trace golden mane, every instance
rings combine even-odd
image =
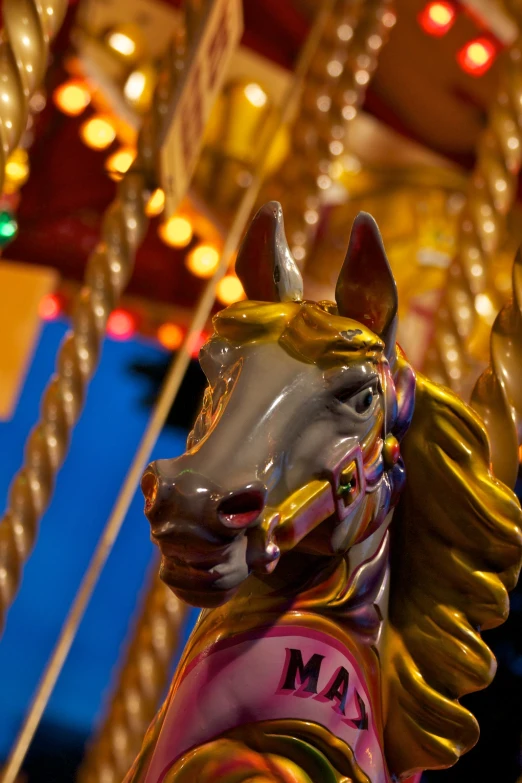
[[[479,731],[475,717],[457,701],[462,695],[485,688],[492,680],[497,666],[493,655],[480,636],[481,630],[494,627],[505,621],[509,606],[507,591],[515,587],[522,550],[522,511],[514,493],[491,473],[490,446],[483,422],[459,397],[418,374],[413,420],[400,446],[406,469],[406,482],[392,520],[389,617],[382,660],[385,719],[385,752],[391,771],[396,775],[450,766],[477,742]],[[278,340],[286,349],[304,361],[330,365],[343,361],[382,360],[383,342],[360,323],[337,315],[335,305],[327,302],[278,303],[271,304],[245,300],[222,311],[214,319],[215,334],[237,343]],[[394,370],[397,376],[410,366],[398,347]]]
[[[392,522],[391,583],[388,632],[384,647],[383,682],[387,695],[385,738],[386,756],[393,774],[401,775],[407,771],[448,767],[476,743],[480,731],[473,715],[457,701],[462,695],[487,687],[495,674],[496,660],[479,633],[505,621],[509,607],[507,591],[516,586],[522,545],[522,512],[516,496],[490,472],[490,448],[485,428],[479,417],[452,392],[418,375],[414,416],[401,448],[406,468],[406,484]]]

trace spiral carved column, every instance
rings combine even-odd
[[[179,48],[169,54],[168,63],[160,78],[151,110],[139,135],[136,161],[119,184],[116,198],[105,214],[100,241],[88,260],[84,285],[75,300],[72,310],[72,328],[59,348],[55,373],[44,393],[41,405],[40,420],[30,434],[26,443],[24,465],[14,478],[9,491],[8,506],[0,522],[0,630],[4,625],[6,613],[16,594],[21,580],[23,567],[34,546],[39,522],[50,501],[57,472],[66,455],[72,430],[80,414],[88,385],[96,369],[107,320],[131,276],[136,252],[149,223],[144,210],[150,194],[157,185],[157,159],[159,134],[168,104],[183,63]]]
[[[489,113],[487,126],[479,141],[475,168],[470,179],[467,202],[463,210],[458,254],[450,266],[447,285],[435,323],[432,344],[427,354],[424,371],[435,380],[451,386],[462,393],[472,370],[483,362],[484,338],[489,332],[491,324],[502,303],[503,297],[496,287],[491,267],[505,238],[505,219],[516,198],[518,176],[522,163],[522,39],[518,39],[505,55],[499,89]]]
[[[512,299],[502,308],[494,323],[490,340],[490,363],[478,379],[471,396],[471,404],[485,422],[491,445],[494,474],[509,486],[514,487],[518,472],[519,448],[522,442],[522,386],[520,382],[522,371],[522,250],[518,251],[514,264],[512,282],[513,292]]]
[[[299,116],[294,123],[290,148],[292,153],[277,175],[264,190],[262,201],[272,197],[280,200],[284,206],[286,231],[294,256],[299,263],[304,263],[310,241],[319,218],[320,193],[331,186],[336,167],[341,166],[340,159],[346,150],[346,124],[356,116],[377,63],[378,54],[396,20],[393,0],[336,0],[321,43],[312,61],[301,101]]]
[[[146,596],[111,697],[107,715],[89,747],[77,777],[78,783],[120,783],[139,751],[146,731],[157,709],[159,699],[166,688],[174,655],[179,642],[180,629],[186,616],[187,608],[156,576],[157,566],[155,562],[153,578],[147,588]]]
[[[2,4],[3,33],[0,47],[0,193],[3,188],[6,161],[10,153],[15,149],[26,127],[29,113],[29,100],[42,83],[47,67],[50,43],[58,31],[63,21],[68,4],[67,0],[5,0]]]

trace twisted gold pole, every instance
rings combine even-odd
[[[336,167],[341,166],[340,159],[346,150],[346,124],[356,116],[377,63],[378,54],[396,20],[393,0],[336,0],[331,11],[329,22],[312,62],[303,92],[299,117],[293,124],[290,157],[264,191],[262,202],[267,197],[276,198],[282,202],[285,209],[285,225],[292,251],[298,263],[304,262],[315,227],[319,219],[320,193],[331,186]]]
[[[122,697],[127,683],[131,683],[132,704],[143,706],[143,718],[152,705],[157,709],[163,690],[163,679],[159,677],[147,680],[143,675],[139,685],[145,690],[143,696],[133,684],[132,672],[144,672],[150,665],[150,659],[147,655],[147,646],[139,641],[153,635],[154,619],[176,611],[173,604],[170,611],[167,606],[173,601],[173,596],[157,581],[153,581],[136,629],[135,635],[125,659],[114,697],[101,729],[90,748],[78,776],[79,783],[109,782],[121,779],[120,771],[125,759],[137,757],[144,734],[143,723],[134,721],[128,698],[123,706]],[[136,456],[137,473],[142,473],[143,459],[147,455],[172,404],[187,367],[194,343],[205,323],[214,301],[217,283],[224,274],[237,247],[258,195],[264,174],[264,161],[268,155],[272,141],[278,129],[284,126],[292,115],[311,59],[318,46],[329,17],[329,3],[323,3],[317,13],[307,40],[300,55],[293,79],[278,116],[273,118],[273,132],[267,135],[252,182],[242,198],[226,240],[218,269],[208,284],[196,310],[186,341],[173,363],[158,402],[142,451],[144,456]],[[134,476],[129,482],[126,503],[133,496],[136,480]],[[173,638],[170,643],[172,651],[176,645]]]
[[[0,46],[0,193],[3,188],[7,158],[16,147],[26,127],[29,113],[29,99],[41,85],[47,67],[50,43],[61,26],[68,4],[67,0],[5,0],[2,4],[2,15],[4,27]]]
[[[505,54],[498,92],[489,113],[487,126],[479,141],[476,164],[470,179],[467,202],[462,215],[459,252],[450,267],[447,286],[435,323],[433,341],[426,357],[425,373],[435,380],[447,384],[462,393],[471,370],[484,362],[484,344],[495,315],[501,306],[503,297],[496,284],[492,271],[492,265],[505,237],[505,219],[516,198],[518,176],[522,163],[522,39],[518,39]]]
[[[478,379],[471,396],[471,405],[484,420],[491,444],[492,462],[495,475],[509,486],[514,487],[518,472],[519,450],[522,440],[522,331],[522,251],[519,250],[514,263],[512,280],[513,294],[511,301],[506,304],[497,316],[492,329],[490,343],[490,363]]]
[[[75,299],[72,310],[72,329],[66,336],[58,352],[56,371],[44,393],[41,406],[40,420],[30,434],[26,443],[24,464],[11,484],[7,508],[0,522],[0,631],[4,626],[6,613],[16,594],[21,580],[23,566],[34,546],[38,524],[50,501],[56,475],[66,455],[71,432],[81,412],[87,387],[96,368],[107,320],[132,273],[136,251],[148,225],[145,208],[149,196],[156,186],[156,171],[157,139],[175,78],[179,75],[179,56],[174,65],[168,67],[169,77],[163,76],[156,92],[153,107],[139,136],[137,158],[132,167],[119,184],[116,199],[108,209],[103,220],[101,240],[89,258],[84,286]]]
[[[89,747],[77,777],[78,783],[120,783],[140,749],[146,730],[156,711],[159,699],[167,684],[174,655],[179,642],[180,629],[186,616],[187,608],[160,580],[156,573],[158,565],[154,562],[154,575],[147,587],[147,592],[111,698],[107,715]]]

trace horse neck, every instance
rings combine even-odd
[[[316,557],[295,551],[288,553],[281,561],[273,574],[255,580],[258,586],[245,591],[249,602],[247,610],[254,615],[259,611],[261,605],[276,605],[278,614],[294,613],[322,615],[344,627],[349,634],[359,638],[366,645],[379,645],[388,612],[389,560],[389,537],[388,528],[394,512],[390,512],[385,521],[374,533],[361,543],[354,546],[344,555],[333,557]],[[239,601],[244,604],[244,597],[239,596]]]

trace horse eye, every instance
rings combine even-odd
[[[353,399],[354,406],[355,410],[359,413],[363,413],[367,411],[371,406],[374,398],[374,391],[372,388],[368,388],[356,395]]]
[[[372,405],[376,395],[376,389],[372,387],[367,387],[352,395],[344,393],[338,395],[338,399],[345,404],[354,409],[357,414],[362,414],[368,411]]]

